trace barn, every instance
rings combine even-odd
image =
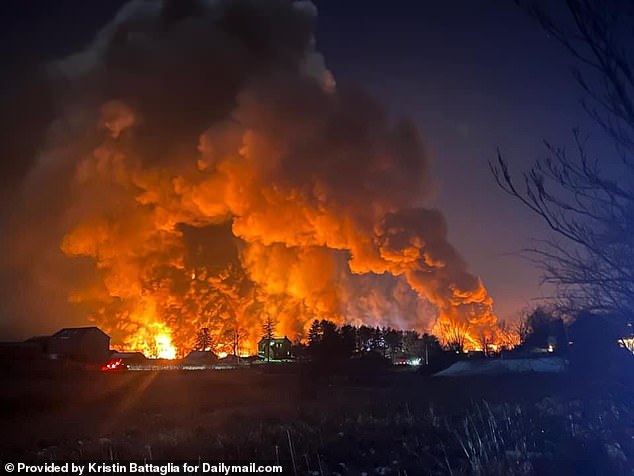
[[[47,352],[51,357],[69,359],[84,362],[100,362],[108,359],[109,353],[110,337],[97,327],[78,327],[76,328],[65,328],[50,336],[47,343]]]

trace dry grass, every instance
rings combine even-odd
[[[477,379],[447,380],[423,378],[413,373],[391,372],[372,377],[344,376],[327,378],[288,372],[278,374],[252,370],[231,371],[88,374],[4,380],[1,407],[5,424],[0,430],[3,460],[22,458],[43,460],[80,459],[125,460],[206,459],[283,461],[300,474],[430,474],[435,475],[630,474],[634,457],[634,414],[631,389],[586,387],[578,382],[562,381],[560,377],[527,376],[502,380]]]

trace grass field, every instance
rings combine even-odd
[[[479,474],[634,475],[634,394],[628,386],[588,383],[568,376],[546,375],[447,379],[424,377],[412,371],[390,370],[325,376],[307,366],[273,365],[257,368],[219,371],[95,372],[3,376],[1,382],[1,459],[41,461],[101,459],[107,461],[204,459],[282,461],[296,474]]]

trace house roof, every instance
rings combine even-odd
[[[63,328],[50,337],[70,338],[79,336],[96,331],[100,333],[109,338],[109,336],[99,328],[95,326],[91,326],[87,327]]]
[[[275,337],[270,339],[264,337],[260,339],[259,343],[269,341],[276,343],[291,342],[290,339],[289,340],[286,336],[282,338],[277,337],[276,339]]]

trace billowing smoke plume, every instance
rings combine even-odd
[[[9,214],[5,249],[10,251],[2,279],[16,290],[5,312],[29,320],[60,323],[93,321],[113,336],[113,343],[165,355],[172,342],[181,353],[190,347],[198,328],[209,327],[219,351],[236,343],[250,350],[261,333],[261,322],[269,317],[277,323],[277,334],[301,338],[314,318],[427,330],[437,318],[436,329],[448,336],[462,334],[473,340],[494,337],[496,324],[491,300],[479,279],[468,272],[465,262],[447,240],[445,220],[439,211],[423,207],[430,191],[429,163],[417,128],[409,120],[391,121],[383,107],[359,88],[337,85],[316,49],[312,32],[317,13],[312,3],[276,0],[134,1],[123,8],[86,49],[49,67],[58,87],[58,114]]]

